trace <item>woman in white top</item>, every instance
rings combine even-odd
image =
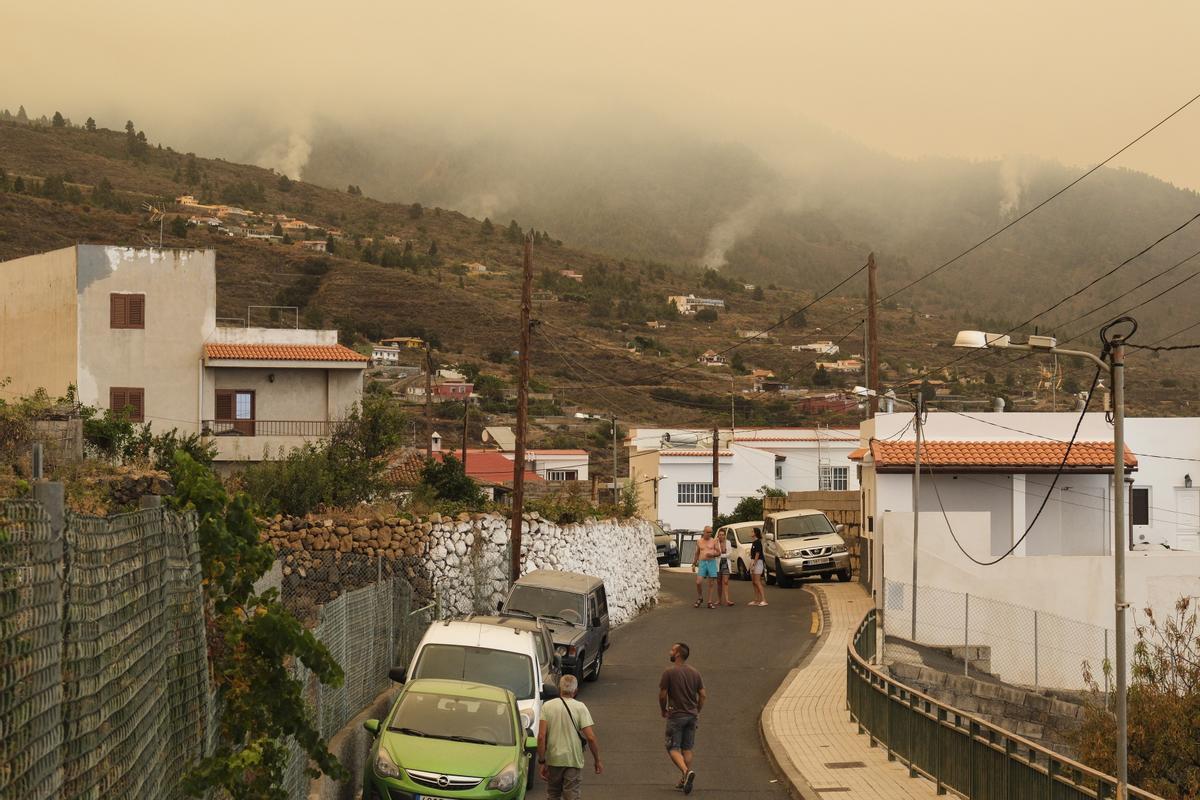
[[[720,601],[727,606],[733,606],[729,593],[730,574],[731,574],[729,537],[733,534],[727,529],[723,529],[719,537],[720,541],[720,551],[718,569],[720,592]]]

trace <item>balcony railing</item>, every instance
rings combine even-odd
[[[285,436],[315,438],[322,438],[331,435],[341,423],[337,421],[315,420],[204,420],[202,430],[203,435],[220,437],[231,436]]]

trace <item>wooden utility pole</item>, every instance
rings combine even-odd
[[[871,392],[868,398],[869,408],[869,416],[873,417],[878,411],[879,403],[879,352],[877,314],[878,297],[877,292],[877,269],[873,251],[868,258],[868,333],[869,343],[867,356],[868,360],[867,387]]]
[[[468,432],[469,412],[469,395],[463,398],[464,408],[462,424],[462,456],[461,461],[465,475],[467,464]]]
[[[713,437],[712,442],[712,495],[711,500],[712,504],[711,523],[714,534],[715,535],[717,527],[717,522],[719,514],[718,508],[719,496],[719,429],[714,427],[712,433]]]
[[[427,454],[431,457],[433,450],[433,436],[434,430],[432,408],[432,380],[433,362],[430,345],[426,341],[425,346],[425,415],[427,427]]]
[[[532,235],[526,235],[524,245],[522,293],[521,297],[519,369],[517,401],[516,444],[514,467],[514,483],[510,541],[511,555],[510,578],[514,583],[521,577],[521,552],[524,488],[525,458],[528,420],[529,353],[531,344],[532,244]]]
[[[615,413],[610,415],[612,427],[612,443],[613,451],[612,455],[613,461],[613,502],[614,506],[618,505],[620,501],[620,497],[618,491],[617,477],[618,461],[617,419]]]

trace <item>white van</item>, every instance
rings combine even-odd
[[[725,540],[729,553],[731,577],[736,577],[742,580],[750,580],[750,568],[752,561],[750,554],[751,547],[755,539],[755,531],[761,532],[764,525],[763,520],[728,524],[718,529],[717,536]]]
[[[811,576],[818,576],[827,581],[835,574],[844,583],[851,579],[852,573],[847,545],[822,511],[814,509],[801,509],[767,514],[764,523],[764,554],[767,583],[775,583],[787,587],[796,579]]]

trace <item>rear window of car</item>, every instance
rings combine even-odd
[[[462,680],[507,688],[519,699],[531,699],[533,695],[533,666],[530,657],[525,654],[464,645],[431,643],[422,648],[412,677]]]

